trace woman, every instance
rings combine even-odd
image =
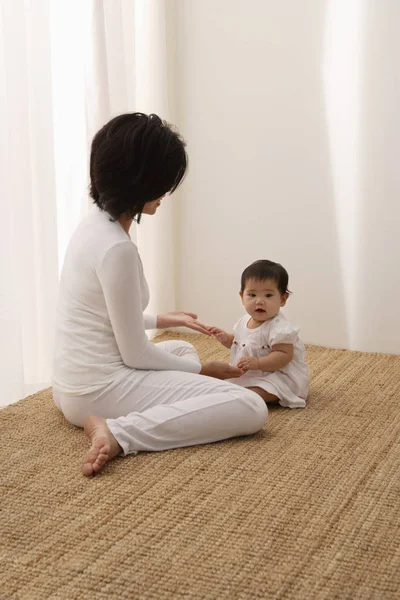
[[[135,113],[118,116],[105,125],[93,139],[90,162],[91,194],[95,205],[73,235],[66,254],[60,282],[53,383],[54,401],[71,424],[83,427],[92,445],[83,460],[83,474],[87,476],[100,471],[106,462],[121,453],[125,455],[143,450],[154,451],[205,443],[256,432],[264,425],[268,414],[265,404],[256,393],[221,380],[242,375],[242,370],[214,360],[201,364],[194,348],[184,341],[173,341],[155,344],[148,341],[145,330],[182,325],[207,334],[208,330],[192,313],[171,313],[155,316],[142,313],[148,305],[149,293],[137,248],[128,235],[133,220],[140,224],[141,214],[154,215],[165,195],[174,191],[183,179],[188,164],[184,143],[175,130],[157,116]]]

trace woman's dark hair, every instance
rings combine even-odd
[[[90,161],[90,194],[96,204],[103,210],[107,211],[113,219],[117,220],[124,213],[140,222],[142,210],[146,203],[157,199],[169,192],[174,192],[183,179],[187,168],[187,157],[184,141],[171,125],[154,114],[130,113],[115,117],[100,129],[92,141]]]
[[[260,281],[267,280],[271,280],[275,282],[281,295],[292,293],[288,289],[288,274],[285,268],[278,263],[267,260],[257,260],[247,267],[243,272],[241,278],[241,293],[243,293],[248,280],[253,279]]]

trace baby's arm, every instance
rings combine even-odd
[[[233,334],[229,334],[223,330],[215,327],[211,327],[209,331],[219,342],[227,348],[230,349],[232,345],[234,337],[234,335]]]
[[[266,356],[262,357],[244,357],[239,361],[237,366],[245,371],[252,370],[260,370],[273,372],[281,369],[289,363],[293,359],[294,349],[293,344],[287,344],[283,343],[272,346],[272,352]]]

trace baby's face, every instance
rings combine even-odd
[[[262,323],[274,317],[285,304],[288,296],[287,294],[282,295],[278,289],[275,281],[271,280],[261,280],[249,279],[246,283],[243,293],[240,293],[244,307],[247,313],[252,317],[254,321]]]

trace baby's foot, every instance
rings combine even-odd
[[[88,476],[101,471],[105,464],[119,454],[122,450],[115,438],[112,434],[107,425],[105,419],[95,416],[91,416],[86,419],[84,426],[84,430],[91,442],[91,446],[89,452],[84,456],[82,469],[83,475]]]

